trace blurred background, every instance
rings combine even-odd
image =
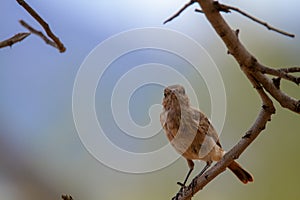
[[[121,199],[170,199],[180,188],[176,183],[184,178],[188,169],[186,161],[181,158],[169,166],[158,171],[144,174],[129,174],[110,169],[92,157],[82,144],[76,130],[72,113],[72,92],[76,74],[83,60],[96,45],[113,35],[133,28],[156,27],[167,28],[181,32],[193,38],[205,48],[218,66],[225,84],[227,99],[227,112],[225,125],[220,136],[224,149],[228,150],[238,141],[254,121],[261,106],[259,98],[231,56],[227,55],[227,50],[210,26],[203,15],[193,12],[196,4],[188,9],[172,22],[163,26],[163,22],[187,2],[183,0],[103,0],[77,1],[65,0],[39,1],[27,0],[29,4],[49,23],[54,33],[58,35],[68,49],[62,55],[55,49],[46,45],[39,37],[31,36],[10,48],[0,48],[0,199],[13,200],[49,200],[60,199],[60,194],[71,194],[75,200]],[[299,127],[299,116],[282,108],[276,103],[277,111],[267,128],[238,160],[254,176],[255,182],[244,186],[228,171],[220,175],[199,193],[193,199],[222,199],[298,199],[300,195],[298,170],[300,166]],[[276,2],[269,0],[236,1],[228,0],[222,2],[234,5],[279,28],[296,34],[296,39],[288,38],[271,31],[235,13],[223,15],[234,29],[240,29],[240,39],[251,52],[264,64],[275,67],[300,66],[300,26],[296,23],[300,16],[298,9],[299,2],[295,0]],[[0,40],[8,38],[16,33],[26,31],[19,25],[18,20],[23,19],[39,30],[39,26],[16,1],[1,1],[0,12],[1,25]],[[136,91],[132,98],[134,103],[130,104],[132,117],[138,124],[144,125],[149,123],[148,108],[153,104],[160,104],[162,97],[162,87],[150,85]],[[165,145],[167,141],[163,132],[148,140],[138,141],[119,136],[117,131],[111,131],[109,137],[115,143],[131,151],[146,152]],[[176,59],[163,55],[161,58],[159,52],[143,51],[118,61],[126,63],[127,70],[137,64],[165,61],[170,65],[178,63]],[[187,72],[187,79],[194,83],[199,99],[199,108],[209,115],[210,111],[210,98],[203,80]],[[106,101],[102,100],[109,97],[109,87],[99,85],[96,94],[96,108],[99,121],[109,130],[111,119],[102,113]],[[300,98],[299,88],[292,84],[283,82],[282,89],[296,98]],[[106,80],[117,80],[126,70],[107,71]],[[195,176],[205,164],[201,162],[196,162]]]

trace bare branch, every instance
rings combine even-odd
[[[300,78],[289,74],[290,71],[287,71],[290,69],[275,69],[261,65],[258,65],[257,68],[260,71],[265,74],[267,74],[279,77],[283,79],[285,79],[295,83],[295,84],[299,85],[300,81]],[[293,68],[294,70],[297,68]],[[300,68],[299,69],[300,71]]]
[[[260,82],[267,92],[278,101],[283,108],[286,108],[296,113],[300,114],[300,101],[292,97],[291,97],[281,90],[274,85],[274,82],[266,76],[260,72],[257,72],[255,75],[256,79]]]
[[[205,1],[203,0],[197,0],[205,14],[205,15],[215,30],[221,38],[227,47],[229,52],[231,53],[239,64],[244,72],[248,70],[248,73],[254,73],[255,78],[260,82],[267,92],[271,94],[281,105],[282,107],[287,108],[293,112],[300,113],[300,105],[299,101],[289,96],[285,93],[277,88],[276,87],[271,79],[270,79],[265,75],[259,72],[264,66],[258,62],[256,58],[244,47],[238,39],[236,34],[226,22],[220,14],[214,4],[212,0]],[[204,8],[209,9],[204,11]],[[297,71],[295,67],[294,70]]]
[[[239,157],[244,151],[256,138],[265,127],[265,126],[270,119],[273,112],[271,111],[275,108],[271,105],[269,105],[270,107],[263,106],[255,122],[250,129],[246,132],[244,137],[229,151],[225,154],[223,158],[208,170],[201,176],[196,176],[192,182],[187,188],[183,194],[173,198],[177,200],[190,200],[193,194],[201,190],[211,181],[217,176],[221,173],[226,170],[226,168],[231,162]]]
[[[12,46],[14,44],[23,40],[31,34],[29,33],[19,33],[15,35],[10,38],[0,42],[0,48],[2,48],[8,46]]]
[[[37,12],[33,9],[23,0],[15,0],[35,19],[40,25],[41,25],[49,37],[56,43],[57,47],[62,54],[63,51],[64,53],[66,49],[59,39],[59,38],[55,36],[53,32],[51,30],[48,24],[41,18]]]
[[[267,23],[258,19],[243,11],[238,8],[235,7],[222,4],[220,4],[220,5],[225,7],[230,10],[233,10],[258,23],[264,26],[269,30],[272,30],[281,34],[285,35],[289,37],[295,37],[295,35],[284,31],[271,26]]]
[[[32,33],[37,35],[42,38],[45,42],[46,43],[54,47],[54,48],[58,48],[56,43],[55,43],[46,37],[42,32],[35,29],[29,25],[23,20],[21,20],[19,21],[21,25],[27,29]]]
[[[200,190],[221,173],[226,170],[226,168],[231,162],[239,157],[243,152],[257,137],[266,127],[267,122],[271,120],[271,116],[275,113],[275,108],[272,101],[269,96],[270,95],[278,101],[282,107],[286,108],[296,113],[300,113],[300,101],[297,100],[289,96],[279,89],[280,78],[294,82],[298,84],[299,82],[298,78],[288,74],[300,72],[300,68],[296,67],[279,69],[275,70],[265,66],[258,62],[256,58],[247,50],[239,40],[237,32],[232,29],[223,18],[220,12],[230,12],[230,10],[234,10],[265,26],[269,29],[280,33],[286,35],[293,37],[293,36],[274,28],[259,20],[236,8],[220,4],[212,0],[197,0],[205,16],[219,36],[223,41],[231,54],[239,64],[241,69],[247,77],[259,95],[262,101],[262,108],[255,122],[238,143],[218,162],[205,173],[201,176],[196,176],[189,186],[184,189],[182,193],[176,195],[174,198],[180,200],[184,200],[191,199],[194,193]],[[267,74],[279,77],[275,81],[269,78]]]
[[[291,67],[289,68],[283,68],[277,69],[281,71],[282,71],[286,73],[295,73],[300,72],[300,67]]]
[[[231,5],[220,4],[219,2],[215,1],[214,4],[217,10],[222,12],[229,13],[231,9],[232,10],[235,11],[248,18],[264,26],[269,30],[271,30],[289,37],[295,37],[295,35],[284,31],[269,25],[268,23],[261,20],[253,16],[252,16],[244,11],[236,7],[230,6]],[[203,11],[199,9],[195,9],[196,13],[197,12],[203,13]]]
[[[172,16],[166,20],[163,24],[165,24],[171,21],[177,17],[187,8],[196,2],[195,0],[192,0],[186,4],[177,12]]]

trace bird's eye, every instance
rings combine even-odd
[[[165,91],[164,93],[164,97],[167,97],[167,95]]]

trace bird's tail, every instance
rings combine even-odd
[[[252,175],[242,168],[237,162],[233,161],[228,167],[238,178],[239,180],[245,184],[249,183],[247,182],[252,182],[253,180],[253,179]]]

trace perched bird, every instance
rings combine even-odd
[[[164,90],[163,107],[162,113],[160,115],[160,121],[168,139],[177,152],[183,156],[187,161],[189,168],[188,173],[183,183],[179,185],[185,186],[189,176],[194,168],[194,164],[193,160],[202,160],[206,162],[206,165],[199,175],[201,175],[209,168],[213,161],[219,161],[224,156],[225,152],[222,148],[216,131],[206,116],[199,110],[190,106],[189,98],[186,94],[183,86],[178,85],[167,86]],[[234,160],[228,167],[238,178],[238,179],[244,183],[252,182],[253,180],[252,176],[246,171]]]

